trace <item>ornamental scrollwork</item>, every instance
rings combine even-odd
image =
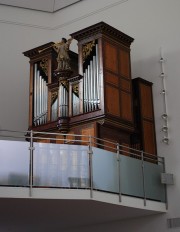
[[[85,44],[84,46],[83,44],[82,54],[83,62],[85,62],[86,58],[91,54],[92,50],[95,45],[95,40],[94,40],[90,42]]]
[[[68,89],[69,83],[67,80],[64,80],[60,81],[60,83],[61,84],[67,89]]]
[[[56,91],[57,92],[53,92],[51,96],[51,105],[54,103],[58,96],[58,92]]]
[[[74,94],[77,96],[79,96],[79,86],[80,85],[77,84],[73,85],[72,89]]]
[[[40,63],[40,67],[41,67],[46,76],[48,76],[48,59],[42,59]]]

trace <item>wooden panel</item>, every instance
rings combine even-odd
[[[108,69],[113,72],[116,73],[118,72],[118,63],[117,52],[117,48],[114,46],[106,42],[105,43],[104,57],[105,65],[105,69]]]
[[[114,85],[118,86],[119,82],[118,80],[118,76],[116,75],[111,74],[113,73],[105,72],[105,78],[106,82]]]
[[[132,105],[131,94],[121,91],[121,115],[123,119],[130,121],[132,121]]]
[[[66,138],[66,143],[70,144],[74,144],[76,142],[73,140],[77,140],[80,138],[75,136],[73,131],[70,131]]]
[[[120,50],[119,55],[120,63],[119,67],[120,69],[119,71],[121,75],[126,77],[129,78],[130,78],[130,61],[129,52],[122,50]]]
[[[152,96],[151,87],[143,84],[141,82],[140,84],[140,90],[141,100],[141,104],[142,116],[145,118],[153,119],[152,99]]]
[[[131,84],[130,80],[125,80],[127,79],[120,78],[120,88],[123,90],[129,91],[130,93],[131,89]]]
[[[98,138],[100,138],[107,141],[105,142],[101,140],[100,142],[99,140],[99,148],[103,148],[110,151],[115,152],[115,151],[117,148],[117,143],[121,144],[119,145],[124,145],[128,147],[130,146],[130,134],[125,132],[122,130],[112,126],[110,128],[109,124],[108,126],[98,124]],[[124,148],[123,150],[121,146],[120,149],[120,153],[124,155],[127,154],[126,150],[127,151],[130,149],[128,148]],[[108,146],[108,148],[104,147],[107,146]],[[112,144],[113,143],[115,144]]]
[[[120,154],[127,156],[130,156],[130,153],[129,144],[125,143],[122,143],[122,147],[120,147],[121,151]]]
[[[144,151],[151,154],[155,154],[156,152],[155,148],[156,146],[155,138],[154,129],[154,124],[152,122],[146,121],[144,119],[143,124],[143,131],[144,131],[143,135],[144,139],[143,137],[144,147]]]
[[[51,143],[51,140],[49,139],[41,138],[43,139],[38,139],[36,140],[35,138],[35,142],[42,143]]]
[[[60,139],[55,141],[57,142],[55,143],[59,144],[63,144],[64,143],[64,139],[63,135],[58,135],[57,137],[56,135],[56,139]]]
[[[117,144],[116,146],[117,141],[107,138],[102,138],[107,141],[103,141],[104,147],[104,149],[115,153],[117,152]]]
[[[106,90],[105,94],[106,98],[106,103],[107,113],[109,113],[116,116],[120,116],[119,98],[119,91],[118,89],[113,87],[109,85],[106,85]]]
[[[86,136],[81,138],[84,142],[83,141],[82,145],[90,144],[88,143],[89,141],[89,136],[95,137],[96,136],[95,133],[95,125],[94,123],[90,123],[88,124],[80,127],[83,127],[80,129],[80,133],[81,135],[85,135]],[[92,143],[94,143],[94,139],[92,139]],[[87,140],[87,144],[86,142]]]

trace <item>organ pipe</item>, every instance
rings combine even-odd
[[[65,86],[61,83],[59,87],[59,107],[58,116],[61,117],[68,117],[68,95],[69,93]]]
[[[36,125],[37,111],[37,93],[36,95],[37,89],[37,64],[35,64],[34,69],[34,119],[33,117],[34,121],[33,119],[35,125]]]
[[[99,59],[98,48],[98,44],[96,44],[95,51],[95,55],[92,56],[87,66],[84,71],[83,77],[84,79],[83,83],[83,87],[84,91],[83,90],[84,98],[84,112],[90,112],[99,109],[100,99],[100,95],[99,76]]]
[[[52,113],[51,120],[53,121],[57,120],[58,112],[57,114],[58,108],[58,98],[56,98],[56,99],[53,103],[51,107]]]
[[[37,62],[34,66],[34,91],[33,95],[34,99],[34,118],[33,116],[34,125],[37,126],[43,124],[45,124],[47,121],[47,110],[48,88],[46,82],[42,76],[40,74],[40,70],[38,70],[38,67]]]
[[[97,89],[97,106],[99,109],[100,99],[100,93],[99,89],[100,91],[99,78],[99,57],[98,46],[96,43],[96,73],[97,83],[96,87],[97,85],[96,91]]]

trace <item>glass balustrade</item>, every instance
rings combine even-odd
[[[32,179],[32,187],[35,188],[41,187],[48,188],[67,188],[90,189],[129,196],[154,200],[162,202],[166,202],[166,192],[165,185],[161,184],[161,173],[164,172],[164,159],[160,159],[158,158],[156,162],[148,161],[145,157],[143,161],[142,156],[137,156],[131,152],[129,155],[125,155],[120,150],[117,152],[112,152],[92,146],[68,144],[44,143],[36,142],[32,143],[25,141],[14,141],[0,140],[0,186],[10,186],[29,187],[30,179]],[[33,145],[33,157],[31,165],[30,152],[30,144]],[[32,178],[30,178],[30,168],[32,164]]]

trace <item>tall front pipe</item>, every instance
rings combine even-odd
[[[63,117],[66,116],[66,106],[65,108],[66,102],[66,90],[64,86],[63,87],[63,116],[62,114]]]
[[[41,124],[40,123],[39,116],[40,118],[40,79],[39,70],[37,70],[37,125]]]
[[[65,96],[66,94],[65,103],[65,115],[67,118],[68,114],[68,92],[66,88],[65,89]]]
[[[63,116],[62,114],[63,117],[66,116],[66,90],[64,86],[63,87]]]
[[[45,111],[46,99],[46,82],[43,78],[43,123],[47,122],[45,120],[46,109]]]
[[[88,94],[88,113],[90,111],[91,107],[90,98],[91,100],[91,78],[90,65],[88,65],[88,86],[87,84],[88,88],[88,92],[87,90]]]
[[[91,59],[90,64],[90,107],[91,105],[90,111],[93,111],[94,110],[93,105],[93,86],[94,88],[93,81],[93,63]]]
[[[99,55],[98,48],[98,44],[96,44],[96,66],[97,80],[97,99],[98,107],[99,109],[100,99],[100,89],[99,80],[100,82],[99,77]]]
[[[85,83],[86,89],[85,87],[86,91],[86,112],[88,112],[88,71],[86,68],[85,73]]]
[[[83,78],[83,104],[84,112],[86,112],[86,83],[85,85],[86,81],[86,74],[84,71]]]
[[[93,100],[94,108],[96,111],[97,107],[97,73],[96,68],[97,70],[96,63],[96,56],[93,56],[93,73],[94,83]]]
[[[42,78],[40,75],[39,79],[40,83],[39,96],[40,97],[39,102],[40,106],[39,104],[39,116],[40,126],[42,123],[42,117],[41,119],[42,113]]]
[[[61,90],[62,84],[60,84],[58,94],[58,117],[62,116],[61,115],[61,104],[62,106],[61,100],[62,96],[61,98],[62,92],[62,88]]]
[[[36,125],[37,111],[37,64],[35,64],[34,67],[34,90],[33,95],[34,99],[33,104],[34,102],[34,109],[33,120],[35,127]]]

